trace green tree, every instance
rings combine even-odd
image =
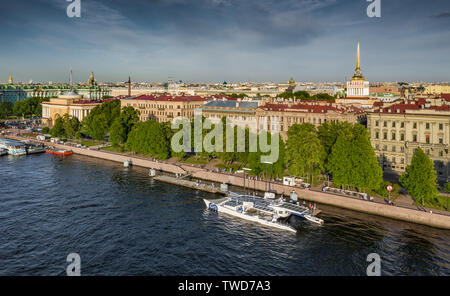
[[[46,126],[42,128],[42,133],[44,134],[48,134],[50,131],[49,127]]]
[[[128,106],[130,107],[125,107],[121,110],[120,115],[113,122],[110,128],[110,137],[109,139],[114,146],[117,146],[126,142],[129,133],[132,129],[139,121],[139,111],[134,109],[135,108]]]
[[[382,181],[382,170],[379,164],[374,150],[370,142],[370,137],[365,127],[356,122],[351,129],[345,129],[339,132],[338,138],[332,148],[332,151],[328,159],[327,169],[331,174],[333,178],[333,182],[337,185],[348,185],[356,187],[360,189],[377,189]]]
[[[54,125],[50,132],[51,136],[54,137],[65,137],[64,122],[62,117],[57,117],[55,121]]]
[[[315,126],[309,123],[304,123],[300,125],[296,124],[292,125],[287,132],[288,138],[286,145],[286,166],[290,175],[301,177],[308,176],[311,183],[313,182],[313,178],[321,173],[324,167],[325,154],[325,150],[320,141]]]
[[[134,151],[149,154],[159,159],[166,159],[170,157],[170,126],[166,123],[159,123],[152,120],[144,122],[140,122],[136,124],[128,136],[127,142],[125,144],[125,149],[128,151]]]
[[[71,116],[68,114],[66,114],[62,117],[64,130],[65,132],[65,136],[67,136],[69,138],[75,138],[76,135],[80,128],[80,123],[77,117]]]
[[[1,102],[0,105],[0,119],[3,119],[8,117],[8,116],[13,114],[14,108],[14,104],[13,104],[10,102]]]
[[[102,113],[93,117],[89,124],[87,128],[87,133],[93,138],[97,140],[103,140],[106,133],[107,133],[108,129],[108,122],[106,116]]]
[[[409,194],[415,199],[416,203],[420,203],[423,207],[426,202],[431,203],[438,197],[439,193],[437,189],[436,174],[433,162],[423,151],[420,147],[415,151],[411,161],[411,164],[406,167],[405,173],[400,176],[400,181],[403,187],[407,189]]]

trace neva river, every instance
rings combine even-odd
[[[153,181],[148,175],[148,170],[136,167],[125,170],[121,164],[74,155],[64,158],[44,154],[22,157],[0,157],[0,275],[65,275],[67,265],[66,258],[69,253],[78,253],[81,257],[81,275],[365,275],[367,266],[366,258],[371,252],[380,254],[382,275],[450,275],[450,232],[330,207],[322,206],[324,226],[300,224],[298,234],[276,230],[207,210],[201,198],[214,198],[213,195]]]

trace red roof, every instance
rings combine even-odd
[[[332,111],[343,114],[344,113],[365,113],[362,109],[350,106],[346,107],[338,108],[331,105],[322,105],[300,104],[295,104],[290,106],[285,104],[266,104],[260,107],[260,108],[264,110],[271,111],[281,111],[283,112],[287,111],[306,110],[303,112],[320,113],[327,113],[328,111]]]
[[[181,102],[202,101],[206,101],[209,99],[199,96],[177,96],[173,97],[168,95],[164,95],[157,97],[156,97],[152,95],[141,95],[130,99],[137,100],[141,100],[162,101],[168,101]]]
[[[441,94],[441,98],[448,102],[450,102],[450,94]]]

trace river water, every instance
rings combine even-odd
[[[146,169],[135,167],[128,169],[117,163],[75,155],[63,158],[43,154],[21,157],[4,156],[0,158],[0,275],[65,275],[67,265],[66,258],[69,253],[78,253],[81,258],[81,275],[366,275],[368,253],[380,254],[382,275],[450,275],[450,231],[441,230],[321,205],[323,212],[320,217],[326,221],[323,226],[310,225],[305,222],[299,224],[297,234],[276,230],[207,210],[201,198],[215,198],[214,195],[154,181],[149,177]]]

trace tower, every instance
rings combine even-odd
[[[129,75],[128,86],[128,97],[131,97],[131,78]]]
[[[10,75],[8,81],[9,84],[13,84],[13,79],[12,75]]]
[[[357,50],[356,65],[354,74],[351,79],[351,81],[347,82],[347,97],[368,97],[369,95],[369,82],[365,80],[365,78],[362,74],[361,70],[360,55],[360,44],[358,40],[357,46]]]
[[[96,82],[95,78],[94,77],[94,72],[91,72],[88,82],[88,85],[91,86],[95,86]]]

